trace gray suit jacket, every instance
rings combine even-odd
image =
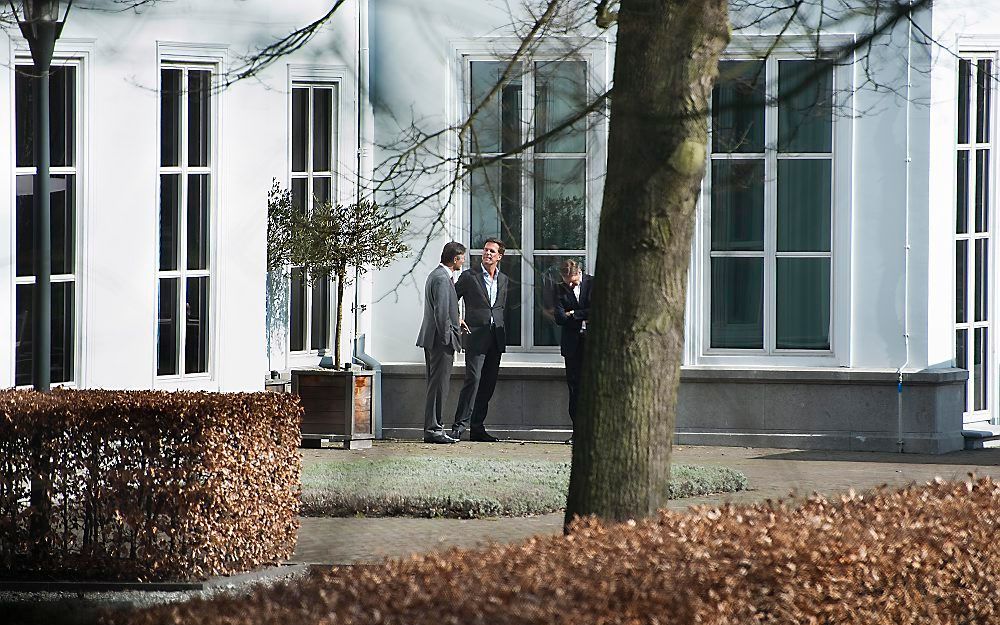
[[[425,286],[425,297],[423,321],[416,342],[416,346],[430,349],[447,347],[453,351],[461,351],[461,335],[458,299],[454,285],[447,269],[440,265],[429,274]]]

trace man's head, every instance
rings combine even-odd
[[[462,243],[453,241],[446,244],[443,249],[441,256],[441,264],[442,264],[456,271],[460,269],[464,263],[466,248]]]
[[[567,259],[562,262],[560,266],[560,272],[563,282],[569,286],[573,287],[581,283],[582,279],[582,272],[579,263],[571,259]]]
[[[492,274],[494,269],[502,258],[505,250],[503,242],[496,238],[491,237],[485,240],[483,249],[482,262],[483,266]]]

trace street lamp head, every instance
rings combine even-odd
[[[9,0],[13,11],[19,23],[23,25],[46,24],[54,24],[64,21],[73,0]]]

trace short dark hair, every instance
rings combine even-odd
[[[466,251],[466,247],[461,242],[452,241],[444,245],[441,255],[441,264],[449,264],[453,262],[456,257],[464,255]]]
[[[499,239],[494,237],[488,237],[484,242],[483,247],[485,248],[486,244],[493,243],[497,245],[499,250],[499,254],[502,256],[505,252],[505,246],[503,242]]]
[[[579,263],[572,259],[566,259],[561,263],[560,270],[560,274],[565,277],[569,277],[581,273],[581,269]]]

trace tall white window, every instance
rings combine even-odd
[[[833,247],[834,73],[831,65],[821,60],[771,58],[765,60],[727,60],[720,63],[720,74],[713,96],[709,177],[707,244],[707,338],[704,342],[706,353],[806,354],[831,352]]]
[[[338,89],[335,83],[318,83],[295,82],[292,87],[291,100],[291,142],[290,175],[293,204],[303,212],[311,210],[314,203],[334,202],[338,199],[337,178],[337,133]],[[302,268],[293,267],[291,271],[289,305],[289,347],[291,352],[317,351],[322,352],[331,348],[331,280],[329,276],[313,276],[311,281]]]
[[[211,310],[212,223],[214,190],[214,66],[205,64],[163,63],[160,70],[160,149],[159,166],[157,343],[156,370],[158,376],[181,376],[209,373],[212,323]]]
[[[995,54],[963,54],[958,63],[957,119],[958,123],[956,177],[956,292],[955,300],[956,366],[970,370],[965,399],[965,423],[990,420],[992,366],[989,280],[993,196],[991,192],[992,162]]]
[[[51,197],[51,382],[56,383],[72,382],[76,379],[77,265],[77,217],[79,213],[78,172],[80,165],[78,132],[80,81],[80,68],[78,63],[55,61],[50,74],[50,155]],[[15,81],[15,165],[16,187],[14,268],[15,272],[15,385],[29,385],[32,381],[32,329],[34,274],[32,236],[33,186],[36,167],[32,119],[35,97],[32,64],[16,64]]]
[[[500,267],[510,278],[505,321],[508,346],[549,351],[559,344],[559,329],[553,321],[553,294],[560,262],[569,257],[587,266],[587,221],[589,198],[591,126],[586,116],[551,136],[535,141],[575,117],[589,102],[588,61],[530,59],[509,68],[509,62],[486,58],[465,57],[466,110],[476,112],[465,145],[472,165],[486,158],[493,162],[473,169],[469,179],[465,207],[473,269],[478,265],[485,238],[501,238],[507,249]],[[502,155],[532,141],[531,146],[507,157]]]

